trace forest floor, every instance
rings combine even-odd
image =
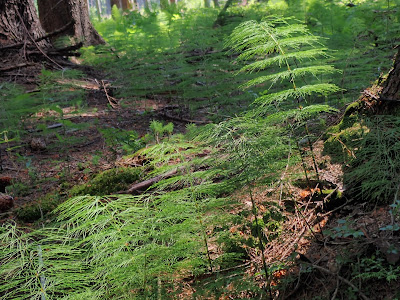
[[[277,269],[270,278],[271,287],[280,286],[279,291],[274,294],[285,299],[311,299],[316,296],[345,288],[360,291],[361,298],[367,299],[362,292],[366,287],[370,295],[375,295],[377,299],[393,299],[400,283],[389,286],[383,285],[378,281],[369,287],[355,286],[336,274],[343,273],[343,268],[348,268],[347,273],[355,272],[348,266],[363,253],[367,256],[374,255],[376,249],[385,250],[385,234],[380,228],[391,224],[390,206],[367,208],[365,203],[359,203],[353,199],[333,199],[333,207],[327,211],[322,209],[323,203],[328,203],[336,191],[344,192],[342,164],[332,163],[329,156],[323,153],[324,142],[320,140],[314,143],[315,158],[320,164],[320,179],[333,190],[324,200],[314,195],[323,188],[315,181],[311,181],[316,187],[310,190],[304,182],[292,182],[282,177],[279,188],[258,187],[254,192],[254,198],[259,207],[261,214],[268,209],[264,206],[275,201],[281,207],[285,207],[285,221],[281,230],[281,237],[267,244],[266,253],[267,264],[290,257],[294,248],[301,262],[317,268],[317,272],[308,272],[301,269],[305,267],[296,263],[288,270]],[[85,128],[66,130],[62,124],[47,124],[50,128],[44,133],[33,131],[46,115],[39,113],[32,115],[25,130],[32,130],[32,134],[27,134],[18,144],[18,151],[2,157],[2,178],[12,178],[15,189],[10,191],[14,195],[15,205],[14,209],[2,215],[2,222],[17,218],[15,212],[40,200],[50,193],[68,194],[68,190],[73,186],[87,182],[93,175],[105,170],[118,167],[123,153],[119,145],[109,145],[98,128],[112,128],[124,130],[135,130],[143,138],[149,131],[149,125],[152,120],[172,121],[165,117],[165,110],[170,104],[168,99],[163,99],[162,95],[155,100],[150,99],[122,106],[118,105],[118,100],[112,97],[112,91],[99,84],[103,75],[99,72],[96,77],[74,82],[75,85],[84,86],[86,91],[86,107],[84,111],[77,113],[75,107],[67,107],[63,109],[63,118],[75,124],[86,124]],[[180,296],[185,299],[194,293],[197,285],[206,285],[216,280],[216,275],[212,275],[184,279],[188,287]],[[258,267],[262,264],[259,254],[249,249],[250,260],[241,266],[247,275],[253,275],[256,279]],[[244,204],[242,209],[251,209],[251,201],[244,191],[239,190],[232,196]],[[185,131],[186,121],[176,121],[190,117],[181,115],[173,121],[176,133]],[[301,165],[296,165],[287,169],[283,176],[293,173],[302,173]],[[240,230],[240,226],[234,226],[229,230],[245,236],[250,234]],[[58,135],[63,133],[65,140],[73,140],[73,143],[61,144]],[[341,114],[330,116],[330,122],[339,122]],[[388,261],[398,261],[398,254],[386,257]],[[348,225],[347,233],[338,229],[343,224]],[[207,116],[198,114],[195,119],[205,121]],[[25,225],[33,228],[37,225],[26,220]],[[265,289],[265,283],[260,276],[259,286]],[[337,261],[342,257],[345,261]],[[312,165],[311,159],[307,164]]]
[[[172,31],[165,35],[161,30],[156,40],[160,47],[148,46],[155,52],[147,52],[147,47],[140,47],[140,39],[147,43],[152,40],[145,35],[124,31],[122,48],[122,59],[109,56],[108,50],[83,50],[94,67],[81,67],[84,76],[77,78],[52,77],[52,86],[42,82],[37,85],[27,85],[26,89],[46,98],[47,105],[65,93],[83,92],[82,104],[60,105],[57,111],[49,109],[33,113],[23,121],[20,140],[0,144],[1,181],[11,179],[12,183],[6,191],[14,196],[14,208],[0,215],[0,223],[14,222],[30,230],[41,227],[50,220],[46,215],[61,202],[68,199],[72,188],[88,182],[101,172],[123,166],[124,155],[133,153],[147,145],[152,146],[156,141],[143,142],[151,132],[150,125],[153,120],[174,123],[174,133],[185,133],[188,123],[202,124],[219,121],[218,117],[234,116],[245,110],[254,97],[254,93],[238,91],[237,86],[244,80],[234,76],[237,70],[231,66],[233,58],[225,55],[221,45],[216,46],[213,39],[197,36],[193,36],[193,44],[177,44],[176,48],[167,51],[174,40],[168,40],[168,48],[162,42]],[[264,252],[271,276],[264,276],[259,245],[239,244],[239,251],[245,250],[246,258],[239,261],[235,266],[209,273],[203,269],[201,275],[177,276],[178,285],[185,287],[179,298],[186,299],[196,297],[196,290],[226,288],[226,294],[218,299],[232,299],[234,284],[248,281],[255,282],[257,297],[271,293],[277,299],[393,299],[400,297],[399,262],[400,237],[397,230],[393,230],[394,221],[389,199],[385,205],[377,205],[347,193],[343,177],[346,163],[334,161],[324,150],[324,133],[317,130],[339,124],[344,114],[344,104],[355,100],[359,91],[368,87],[381,73],[381,65],[376,69],[375,61],[364,63],[357,60],[366,57],[379,57],[379,53],[384,52],[388,63],[382,69],[386,73],[391,55],[370,44],[365,50],[363,45],[343,52],[342,63],[346,71],[336,80],[349,82],[348,92],[331,99],[341,111],[309,122],[312,132],[317,139],[312,146],[319,173],[319,181],[315,175],[312,156],[305,158],[306,169],[299,160],[295,165],[288,164],[285,170],[275,170],[279,178],[273,186],[256,186],[251,197],[246,186],[237,190],[229,197],[238,200],[238,204],[227,209],[232,216],[245,215],[243,224],[229,224],[228,235],[241,237],[241,241],[254,239],[256,235],[250,230],[254,220],[252,202],[255,201],[260,219],[278,207],[279,223],[270,230],[266,224],[267,239]],[[211,240],[207,247],[212,260],[216,261],[223,251],[216,241]],[[109,24],[102,29],[111,30],[110,44],[118,48],[118,41]],[[244,291],[240,299],[252,298],[252,288]],[[73,103],[73,96],[67,95],[64,103]],[[303,142],[302,150],[309,153],[309,145]],[[364,69],[356,69],[358,65],[370,69],[367,77]],[[304,168],[310,179],[308,184],[304,178]],[[210,36],[218,35],[210,27]],[[355,65],[353,69],[348,67],[350,61]],[[41,95],[40,89],[50,88]],[[211,296],[197,299],[216,299]]]
[[[47,123],[48,131],[41,133],[34,129],[53,112],[38,113],[34,115],[26,122],[27,126],[21,129],[32,134],[27,134],[17,143],[3,144],[2,168],[4,168],[0,177],[12,179],[13,184],[18,183],[18,190],[12,190],[12,194],[18,194],[14,198],[15,208],[30,204],[42,198],[48,193],[56,191],[60,192],[73,186],[87,181],[92,175],[118,166],[118,160],[123,154],[120,145],[107,145],[106,139],[99,130],[99,128],[111,128],[119,130],[134,130],[142,139],[149,131],[150,121],[157,120],[173,121],[175,133],[184,132],[188,117],[183,115],[175,116],[165,116],[165,112],[168,111],[170,101],[160,96],[157,100],[147,99],[127,105],[122,107],[115,102],[110,105],[110,101],[117,101],[111,95],[112,91],[106,90],[102,84],[103,73],[90,70],[92,78],[72,82],[78,88],[84,88],[86,92],[86,102],[84,111],[78,113],[75,106],[63,108],[63,120],[67,120],[77,125],[84,124],[84,128],[75,128],[72,124],[68,130],[60,123]],[[18,151],[14,152],[4,150],[8,147],[17,147]],[[62,144],[58,138],[62,133],[67,143]],[[15,217],[12,211],[2,216],[11,218]],[[201,112],[195,117],[204,121],[206,116],[202,116]],[[71,81],[67,80],[63,83],[70,88]],[[35,86],[27,86],[27,90],[32,90]]]

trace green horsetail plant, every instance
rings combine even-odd
[[[320,38],[310,34],[306,26],[301,24],[289,24],[290,18],[271,17],[261,22],[251,21],[244,22],[234,30],[226,44],[233,51],[240,52],[238,61],[253,61],[241,68],[239,72],[248,72],[261,71],[273,68],[279,70],[271,74],[260,76],[243,84],[242,89],[269,84],[269,89],[265,90],[254,102],[255,108],[248,113],[253,116],[263,116],[272,121],[288,124],[293,135],[296,127],[303,125],[309,141],[310,133],[305,120],[320,113],[334,110],[326,105],[313,105],[307,99],[314,95],[324,96],[341,90],[334,84],[321,82],[317,77],[338,72],[335,68],[329,65],[312,65],[298,66],[302,62],[327,56],[325,47],[319,42]],[[314,168],[319,181],[318,171],[311,142],[309,142]],[[279,84],[283,87],[278,90],[270,92],[269,90]],[[311,80],[314,82],[317,78],[317,82],[307,83]],[[301,157],[302,152],[298,146]],[[294,102],[289,103],[289,99]],[[307,179],[307,173],[304,169]]]
[[[259,211],[252,189],[257,182],[270,183],[280,179],[275,171],[283,169],[287,163],[285,157],[291,149],[287,145],[298,127],[304,124],[306,120],[320,113],[333,111],[330,106],[318,104],[310,105],[308,98],[314,95],[326,95],[340,90],[336,85],[327,83],[306,83],[311,79],[315,78],[319,75],[329,74],[336,71],[332,66],[310,66],[298,67],[299,63],[307,59],[312,59],[325,56],[326,49],[319,44],[319,38],[309,34],[305,26],[297,24],[292,25],[285,19],[276,17],[259,23],[254,21],[245,22],[235,29],[226,45],[234,51],[241,52],[238,59],[247,61],[254,60],[250,64],[243,67],[239,72],[263,71],[269,67],[274,68],[275,72],[258,77],[242,85],[242,88],[262,86],[269,82],[269,89],[275,88],[280,83],[281,89],[270,92],[266,89],[263,94],[255,100],[253,109],[240,117],[236,117],[216,125],[210,125],[211,130],[206,128],[204,132],[211,142],[224,153],[225,159],[220,163],[220,167],[227,170],[232,179],[239,186],[247,186],[247,190],[251,203],[257,238],[266,279],[267,294],[272,295],[269,279],[270,272],[265,259],[265,246],[266,238],[258,215]],[[289,98],[294,101],[289,104]],[[281,124],[287,124],[287,129]],[[200,134],[199,139],[204,138]]]
[[[283,170],[287,163],[287,155],[290,150],[287,146],[288,140],[284,128],[272,125],[264,119],[254,122],[254,119],[246,116],[236,117],[217,124],[212,124],[205,127],[200,134],[198,134],[197,139],[202,140],[207,139],[218,150],[220,157],[214,163],[214,169],[224,171],[223,176],[230,179],[224,179],[227,183],[238,188],[245,187],[246,192],[251,203],[251,210],[255,227],[255,233],[262,263],[262,267],[265,274],[266,282],[266,288],[263,295],[267,295],[271,296],[270,277],[270,271],[267,265],[264,252],[266,248],[265,243],[271,240],[265,235],[263,223],[259,216],[259,208],[253,192],[253,188],[257,183],[265,184],[272,184],[279,179],[279,170]]]

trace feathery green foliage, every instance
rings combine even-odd
[[[399,155],[400,147],[399,139],[400,133],[399,128],[400,124],[400,120],[399,116],[381,115],[368,118],[364,118],[361,124],[365,128],[361,137],[357,142],[355,156],[351,161],[351,165],[350,169],[346,174],[345,180],[353,189],[356,195],[362,199],[376,202],[391,203],[395,195],[399,188],[399,173],[400,167],[399,163],[400,159]]]
[[[269,81],[270,85],[255,102],[256,106],[254,114],[261,115],[271,113],[271,105],[275,111],[284,102],[286,109],[290,107],[286,103],[290,98],[301,110],[303,105],[309,105],[307,100],[313,95],[327,95],[341,90],[334,84],[319,82],[318,75],[331,74],[336,71],[332,66],[326,65],[298,66],[306,59],[313,59],[326,56],[325,48],[321,47],[320,38],[310,34],[306,26],[299,24],[290,24],[291,18],[270,17],[260,22],[254,21],[244,22],[233,31],[226,45],[234,51],[239,52],[238,61],[257,60],[241,68],[241,72],[261,71],[269,67],[278,67],[279,71],[264,76],[260,76],[242,85],[243,88],[264,85]],[[287,89],[281,88],[277,91],[269,91],[275,85],[286,87],[285,82],[291,83]],[[317,79],[317,83],[310,82],[314,79]]]
[[[116,51],[111,53],[108,48],[85,49],[84,58],[115,76],[122,105],[130,105],[150,100],[157,104],[178,104],[180,111],[217,114],[217,119],[226,121],[200,128],[188,128],[188,139],[178,134],[162,140],[162,135],[173,131],[172,126],[153,122],[152,127],[158,143],[135,154],[145,157],[145,166],[116,176],[117,183],[100,175],[71,198],[56,209],[57,219],[43,229],[31,231],[19,230],[16,225],[7,224],[0,227],[0,296],[11,299],[39,298],[43,295],[48,299],[114,299],[177,298],[180,292],[179,279],[203,274],[240,264],[249,256],[244,246],[255,248],[254,238],[261,238],[258,247],[278,236],[282,216],[274,216],[272,212],[261,217],[254,201],[253,219],[230,214],[233,205],[241,206],[228,195],[244,186],[251,196],[253,186],[259,184],[274,186],[280,183],[281,172],[287,165],[300,161],[292,152],[293,138],[310,119],[333,110],[327,103],[337,104],[338,84],[354,95],[380,72],[381,68],[370,68],[372,63],[385,67],[381,60],[389,52],[376,46],[365,25],[370,23],[377,37],[376,44],[381,45],[384,39],[391,41],[398,35],[395,27],[377,20],[371,23],[372,8],[383,9],[382,1],[358,2],[359,8],[351,11],[340,1],[321,2],[316,0],[290,1],[298,4],[295,10],[283,1],[272,1],[247,7],[233,7],[227,12],[226,26],[210,29],[218,12],[212,9],[147,11],[145,15],[135,12],[123,14],[114,9],[113,18],[95,25]],[[399,184],[388,179],[398,177],[396,159],[398,135],[395,131],[398,121],[390,120],[386,127],[368,134],[354,164],[366,167],[352,173],[355,182],[360,183],[362,192],[380,199],[389,196]],[[64,75],[79,79],[82,74],[54,73],[44,71],[42,77],[41,92],[19,96],[10,87],[0,88],[1,95],[13,95],[2,99],[5,109],[0,114],[1,141],[12,138],[7,132],[13,132],[3,120],[14,122],[27,111],[28,104],[38,110],[42,101],[53,104],[47,107],[62,115],[62,107],[73,104],[80,108],[83,102],[83,92],[76,89],[57,94]],[[260,298],[267,295],[250,279],[244,278],[240,268],[232,274],[215,273],[218,278],[209,284],[196,287],[196,295],[218,297],[225,286],[236,289],[232,294],[240,298],[242,289]],[[175,176],[162,179],[138,195],[107,195],[125,188],[136,179],[148,179],[177,169]],[[123,136],[123,141],[111,138],[118,130],[102,130],[104,137],[110,137],[110,145],[123,144],[128,152],[134,152],[144,144],[130,142],[130,132]],[[223,51],[223,40],[238,23],[250,19],[234,30],[227,45],[240,53],[238,63],[231,64],[232,57]],[[295,23],[293,19],[269,18],[259,21],[271,10],[285,14],[298,13],[307,25]],[[231,224],[240,224],[254,235],[248,240],[229,231]],[[332,55],[310,31],[332,37],[326,43],[341,51]],[[15,103],[25,110],[7,115]],[[276,228],[276,234],[265,235],[268,226]],[[333,66],[341,66],[346,72],[339,74]],[[370,173],[383,163],[389,167]],[[237,86],[247,90],[240,93],[231,87]],[[273,269],[267,266],[265,279]],[[364,275],[382,279],[380,274]],[[273,212],[277,209],[272,205],[267,210]],[[343,46],[350,41],[354,47]],[[372,126],[381,124],[372,120]],[[253,101],[253,109],[247,110]]]

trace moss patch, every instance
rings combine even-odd
[[[141,172],[141,168],[114,168],[116,169],[111,169],[98,174],[91,180],[85,184],[76,186],[71,189],[69,194],[70,196],[89,195],[107,195],[115,193],[119,191],[126,190],[129,186],[140,178]]]
[[[30,203],[24,205],[16,209],[15,213],[18,219],[25,222],[32,222],[36,221],[40,219],[56,208],[61,201],[62,201],[62,197],[58,194],[53,193],[49,193],[42,198],[37,201]]]
[[[349,120],[349,118],[346,122],[346,127],[342,122],[336,126],[332,127],[327,134],[328,137],[324,144],[324,153],[330,155],[333,162],[345,162],[350,159],[354,158],[354,154],[358,149],[360,145],[360,140],[369,132],[369,128],[361,123],[355,120]]]

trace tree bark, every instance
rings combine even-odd
[[[45,33],[40,24],[35,7],[32,0],[0,0],[0,52],[1,60],[0,77],[7,76],[7,72],[17,69],[24,69],[28,73],[32,72],[36,73],[38,68],[42,68],[42,64],[35,67],[35,62],[47,61],[59,68],[60,66],[45,54],[52,48],[51,44],[45,35]]]
[[[88,9],[86,0],[61,0],[57,1],[51,0],[38,0],[39,16],[43,29],[48,32],[52,32],[62,27],[71,22],[74,24],[68,31],[52,38],[53,41],[61,36],[66,34],[72,37],[76,43],[82,41],[85,46],[94,45],[105,44],[105,42],[101,36],[97,32],[92,25],[89,18]]]
[[[214,6],[215,8],[219,8],[220,7],[219,2],[218,0],[213,0]]]
[[[38,18],[36,10],[32,0],[0,0],[0,47],[23,42],[31,42],[45,35]],[[51,46],[49,42],[45,40],[38,42],[39,47],[47,48]]]
[[[130,0],[111,0],[111,6],[115,5],[120,9],[124,10],[128,10],[132,8],[132,6],[130,2],[128,1]]]
[[[391,69],[386,80],[383,84],[382,93],[381,91],[380,97],[384,100],[400,100],[400,47],[395,57],[394,62],[393,68]]]

